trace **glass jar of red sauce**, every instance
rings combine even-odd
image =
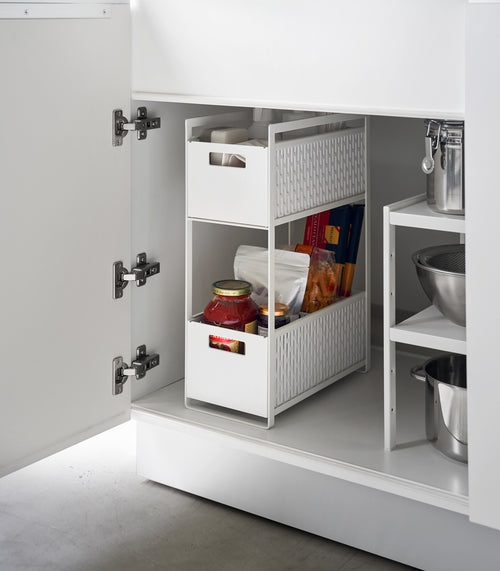
[[[222,280],[215,282],[212,286],[214,297],[206,307],[203,314],[203,322],[209,324],[251,333],[257,333],[257,325],[258,307],[250,296],[252,290],[252,286],[249,282],[241,280]]]

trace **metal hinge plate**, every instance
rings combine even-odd
[[[144,140],[147,136],[147,131],[160,128],[161,126],[161,121],[160,117],[152,118],[147,117],[147,107],[138,107],[137,112],[137,118],[131,122],[123,115],[123,111],[120,109],[115,109],[113,112],[113,135],[112,140],[113,146],[122,146],[124,137],[128,134],[129,131],[136,131],[138,140]]]
[[[123,291],[131,280],[139,287],[145,285],[148,278],[160,273],[160,262],[148,262],[146,253],[141,253],[136,256],[136,266],[132,268],[130,272],[125,268],[122,261],[118,261],[113,264],[113,299],[120,299],[123,295]]]
[[[143,379],[146,375],[147,371],[159,365],[160,359],[159,354],[154,353],[150,355],[147,354],[146,345],[140,345],[136,351],[136,359],[132,362],[130,366],[125,363],[122,356],[114,358],[112,364],[112,394],[117,395],[121,394],[124,386],[129,377],[133,376],[137,379]]]

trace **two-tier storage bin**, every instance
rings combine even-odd
[[[269,125],[267,147],[210,143],[199,140],[199,134],[204,130],[217,127],[247,127],[251,122],[251,114],[242,112],[187,120],[186,125],[186,215],[186,363],[185,388],[186,406],[236,418],[268,427],[273,426],[275,415],[350,373],[369,366],[368,336],[369,320],[369,253],[365,246],[364,287],[347,298],[340,298],[330,306],[296,320],[276,330],[271,326],[267,337],[222,328],[202,323],[201,315],[193,315],[193,223],[207,223],[267,230],[268,259],[268,288],[270,305],[274,298],[275,284],[274,267],[275,231],[278,226],[348,203],[368,201],[367,142],[367,118],[348,115],[328,115]],[[214,349],[210,337],[229,338],[240,343],[244,351],[236,353]],[[212,163],[213,153],[239,156],[237,167]],[[368,233],[368,207],[365,207],[365,243]]]

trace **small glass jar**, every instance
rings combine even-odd
[[[275,303],[275,329],[277,329],[289,323],[290,323],[289,310],[288,305],[281,303]],[[258,325],[258,334],[267,337],[268,333],[269,314],[268,303],[259,306]]]
[[[212,289],[214,296],[210,303],[206,306],[203,316],[204,323],[241,331],[249,333],[257,333],[257,325],[258,307],[250,296],[252,290],[252,286],[249,282],[241,280],[221,280],[216,282],[212,285]]]

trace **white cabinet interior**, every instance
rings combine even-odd
[[[182,157],[183,119],[220,112],[215,108],[169,103],[149,103],[152,115],[161,115],[163,123],[170,128],[158,137],[154,163],[134,158],[134,179],[139,182],[148,179],[149,191],[143,183],[136,191],[140,195],[147,194],[148,211],[132,223],[139,227],[133,236],[141,238],[133,250],[148,250],[148,241],[154,242],[156,254],[175,269],[176,287],[169,287],[173,272],[162,273],[147,295],[148,308],[163,307],[161,312],[150,312],[148,321],[139,310],[138,328],[134,324],[134,335],[147,341],[162,324],[165,332],[156,345],[166,365],[151,371],[151,380],[140,381],[140,394],[133,404],[134,417],[144,419],[144,413],[161,422],[204,427],[209,433],[216,432],[232,435],[238,442],[251,440],[258,449],[270,445],[272,455],[288,452],[308,465],[312,462],[317,470],[328,471],[347,480],[360,481],[373,488],[391,492],[463,514],[468,510],[467,467],[444,458],[425,439],[423,388],[404,373],[399,378],[398,405],[401,416],[399,432],[408,446],[390,452],[384,451],[383,416],[383,354],[375,347],[372,370],[367,374],[355,373],[279,416],[274,427],[267,431],[184,408],[183,354],[167,340],[179,343],[184,321],[183,308],[170,292],[184,287],[184,245],[172,229],[183,223],[178,220],[184,213],[184,162]],[[382,263],[382,203],[399,198],[402,187],[413,193],[424,190],[425,178],[420,169],[424,130],[423,120],[371,118],[372,168],[372,226],[367,243]],[[200,277],[193,281],[197,299],[207,299],[207,285],[213,281],[208,265],[215,258],[205,253],[194,261]],[[224,248],[224,227],[217,224],[197,223],[205,228],[197,240],[206,241],[210,252],[210,240]],[[422,358],[402,354],[398,367],[406,372]],[[416,232],[416,236],[401,240],[405,250],[418,249],[422,233]],[[407,297],[425,300],[415,276],[409,280],[414,289]],[[392,165],[397,152],[408,155],[400,162],[409,164],[403,168]],[[367,277],[372,282],[381,279],[381,269],[377,267]],[[266,231],[252,230],[258,233],[262,246],[267,244]],[[230,260],[227,270],[232,269],[232,257],[227,249]],[[366,276],[360,267],[361,285]],[[407,307],[417,313],[421,307]],[[221,236],[214,240],[216,227]],[[143,223],[149,224],[149,230],[145,233]],[[140,155],[146,152],[136,145]],[[155,385],[159,391],[150,392]],[[199,302],[198,312],[204,308]],[[163,178],[168,171],[168,182]]]

